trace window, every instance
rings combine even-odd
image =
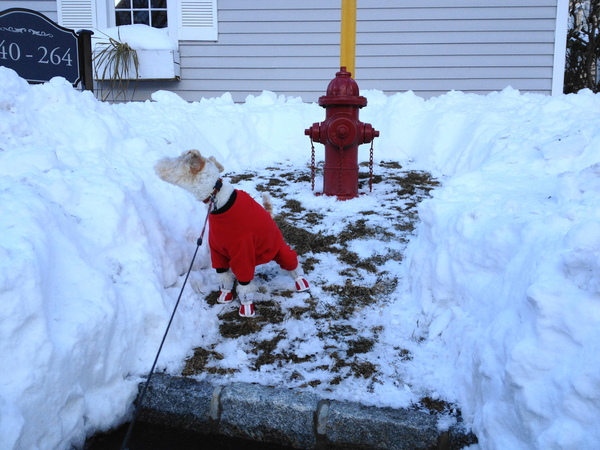
[[[167,7],[167,0],[115,0],[115,23],[118,27],[119,25],[144,24],[156,28],[165,28],[168,26]]]
[[[176,42],[180,40],[216,41],[218,37],[217,6],[217,0],[58,0],[58,23],[68,28],[75,29],[102,29],[117,25],[146,24],[154,27],[167,29],[171,39]]]

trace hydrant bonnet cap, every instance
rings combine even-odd
[[[341,67],[339,72],[336,73],[336,77],[329,83],[326,93],[326,96],[319,97],[319,106],[325,106],[335,104],[355,106],[361,108],[367,104],[367,101],[365,97],[359,96],[359,89],[355,80],[351,78],[351,73],[346,71],[346,67]]]
[[[339,72],[336,73],[336,77],[330,81],[325,95],[332,96],[359,96],[359,89],[358,85],[355,80],[351,77],[351,73],[346,71],[346,67],[341,67]]]

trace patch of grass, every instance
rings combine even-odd
[[[362,188],[369,185],[368,184],[371,179],[370,173],[366,172],[367,173],[360,172],[358,176],[359,180],[359,187]],[[372,181],[373,184],[376,184],[381,183],[385,181],[385,178],[381,175],[377,174],[373,174]]]
[[[292,172],[287,172],[279,175],[281,178],[285,178],[287,180],[291,182],[294,182],[296,179],[296,173]]]
[[[294,181],[298,183],[310,183],[311,181],[311,175],[309,174],[305,174],[297,177]]]
[[[242,181],[252,180],[256,178],[258,174],[251,172],[247,172],[249,173],[245,173],[230,175],[228,176],[230,183],[234,185],[237,184]]]
[[[360,219],[355,222],[349,223],[341,233],[339,233],[338,238],[340,243],[345,243],[351,240],[368,237],[372,237],[376,234],[374,230],[366,225],[367,222],[366,219]]]
[[[348,319],[357,311],[364,307],[372,304],[376,301],[373,295],[372,288],[368,287],[355,285],[352,279],[346,279],[344,286],[336,285],[323,286],[323,290],[330,292],[335,296],[339,298],[338,305],[339,309],[338,310],[339,317],[343,319]]]
[[[280,324],[284,319],[284,315],[278,302],[270,300],[255,303],[256,316],[251,319],[240,317],[237,308],[222,315],[219,330],[222,336],[228,338],[235,338],[260,332],[267,324]]]
[[[388,296],[392,294],[396,288],[399,282],[398,278],[393,276],[381,276],[376,282],[373,286],[372,291],[374,295],[381,296]]]
[[[271,293],[273,297],[279,297],[288,298],[292,298],[294,294],[295,291],[289,290],[275,290]]]
[[[286,337],[287,334],[283,329],[273,338],[269,340],[254,343],[255,347],[252,349],[252,353],[259,355],[255,362],[254,367],[255,370],[259,370],[261,366],[265,365],[278,364],[280,367],[291,363],[294,364],[298,364],[312,360],[315,355],[309,355],[301,357],[292,352],[288,352],[284,350],[277,352],[275,351],[279,342]]]
[[[310,252],[317,253],[326,252],[330,252],[332,246],[336,239],[334,236],[323,235],[322,233],[312,233],[302,228],[294,226],[281,215],[277,215],[274,219],[281,231],[286,242],[296,251],[298,255],[303,255]]]
[[[260,314],[260,318],[271,324],[279,324],[283,322],[284,318],[284,314],[281,308],[280,303],[272,300],[267,300],[269,301],[264,301],[255,303],[256,311]]]
[[[389,169],[402,169],[402,167],[398,162],[394,161],[384,162],[386,161],[381,161],[379,165],[384,168]]]
[[[353,336],[357,334],[357,329],[352,326],[348,324],[343,323],[337,324],[333,323],[328,329],[326,333],[321,331],[318,335],[321,337],[324,337],[328,335],[343,336]]]
[[[314,309],[310,306],[304,307],[297,306],[292,308],[288,311],[290,318],[298,320],[302,318],[302,316],[309,312],[310,312]]]
[[[377,373],[378,369],[376,365],[368,361],[364,361],[354,360],[350,366],[352,374],[357,378],[361,377],[367,379],[373,377]]]
[[[284,186],[288,184],[287,182],[278,178],[272,178],[268,181],[267,186],[267,187],[280,186]]]
[[[302,263],[303,268],[306,273],[308,272],[312,272],[314,270],[315,266],[319,261],[317,258],[313,257],[306,257]]]
[[[280,341],[285,338],[287,333],[282,329],[277,335],[270,340],[267,340],[258,342],[254,342],[254,348],[252,349],[252,353],[260,355],[255,362],[254,366],[255,370],[259,370],[262,365],[273,364],[277,359],[276,354],[275,356],[274,351]]]
[[[260,332],[264,328],[265,322],[255,317],[251,320],[240,317],[237,309],[221,315],[221,323],[219,326],[219,331],[222,336],[226,338],[236,338]]]
[[[323,214],[313,212],[309,212],[300,218],[304,221],[311,225],[316,225],[322,223],[325,217]]]
[[[357,253],[350,251],[345,248],[343,248],[339,250],[337,249],[333,252],[338,254],[338,259],[343,262],[349,265],[354,266],[360,259]]]
[[[305,388],[309,386],[313,387],[313,388],[321,384],[323,382],[320,380],[311,380],[310,382],[306,383],[303,384],[298,387],[303,388]]]
[[[347,356],[350,357],[360,353],[365,353],[370,352],[374,345],[374,340],[363,337],[358,338],[360,339],[348,341],[348,345],[349,347],[347,351]]]
[[[405,349],[400,349],[399,352],[399,356],[401,361],[408,361],[412,360],[412,356],[409,350]]]
[[[342,377],[338,375],[331,380],[329,384],[332,385],[339,385],[343,379]]]
[[[302,212],[306,210],[299,201],[294,199],[291,199],[285,202],[284,208],[285,208],[291,211],[290,212],[294,213],[298,213]]]
[[[218,305],[218,304],[217,300],[220,294],[220,292],[218,291],[212,291],[207,295],[205,299],[207,303],[207,304],[212,305]]]
[[[428,172],[420,171],[412,171],[403,173],[400,177],[400,175],[389,177],[389,179],[394,181],[401,186],[400,190],[396,191],[400,197],[416,195],[419,190],[424,192],[426,195],[433,189],[441,184],[431,176]]]
[[[435,413],[449,412],[453,409],[451,404],[445,401],[437,399],[433,399],[427,396],[420,399],[420,404],[429,410],[430,412]]]
[[[356,267],[362,269],[366,270],[367,272],[374,273],[378,273],[378,269],[377,266],[368,260],[358,260],[357,264],[356,262]]]
[[[233,373],[235,369],[220,369],[213,367],[206,367],[211,359],[221,360],[224,359],[223,355],[215,351],[205,349],[201,347],[194,349],[194,355],[185,361],[185,366],[182,372],[182,376],[191,376],[199,374],[206,371],[211,371],[215,373],[220,370],[228,371],[228,373]]]

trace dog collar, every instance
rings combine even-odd
[[[203,202],[203,203],[207,204],[211,199],[214,196],[219,192],[223,185],[222,179],[220,177],[216,182],[213,191],[210,196],[206,198]]]
[[[211,211],[211,215],[215,215],[222,214],[228,211],[233,205],[236,200],[237,196],[237,190],[234,189],[231,195],[227,201],[224,205],[218,208]]]

